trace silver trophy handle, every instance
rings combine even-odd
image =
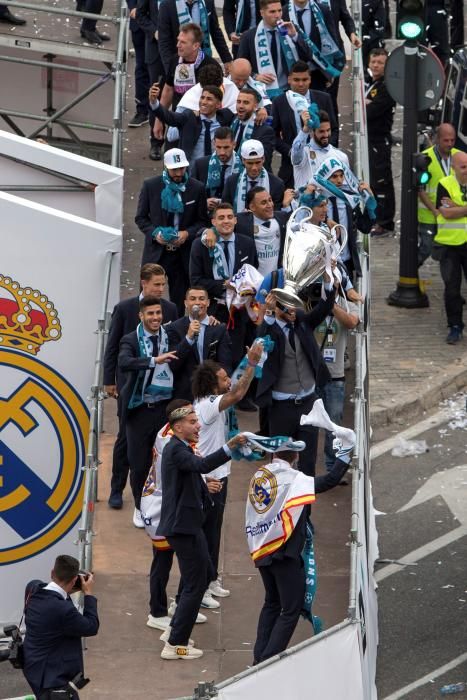
[[[337,257],[342,251],[347,243],[348,239],[348,235],[346,227],[340,224],[336,224],[336,225],[332,227],[331,232],[336,241],[335,245],[336,247],[335,253]],[[338,239],[338,231],[335,229],[341,229],[341,239],[339,243]]]

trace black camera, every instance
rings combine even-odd
[[[89,572],[84,570],[81,570],[78,572],[78,576],[72,590],[72,593],[77,592],[82,590],[82,581],[81,577],[82,575],[86,581],[89,577],[90,573]]]
[[[82,672],[79,672],[69,683],[73,690],[77,691],[82,689],[84,687],[90,682],[90,678],[85,678]]]
[[[24,657],[23,640],[18,626],[15,625],[4,626],[3,631],[5,636],[11,638],[8,648],[0,653],[0,661],[8,660],[15,669],[22,669],[24,666]]]

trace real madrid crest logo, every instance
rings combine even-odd
[[[76,522],[81,512],[83,496],[82,468],[85,461],[85,436],[88,430],[88,412],[81,399],[67,380],[50,367],[35,358],[44,343],[59,340],[62,332],[57,312],[52,302],[40,291],[26,287],[6,276],[0,275],[0,565],[10,564],[38,554],[62,538]]]
[[[272,472],[263,466],[258,469],[250,483],[249,492],[249,499],[253,507],[258,514],[263,514],[269,510],[275,502],[277,495],[277,482],[276,478]]]

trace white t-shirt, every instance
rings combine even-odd
[[[209,455],[222,447],[226,443],[228,434],[228,416],[227,411],[219,410],[219,405],[223,395],[211,395],[193,403],[201,427],[199,435],[198,446],[199,453],[203,456]],[[210,472],[207,476],[218,479],[228,476],[231,470],[231,460]]]
[[[270,228],[264,226],[262,221],[254,216],[254,237],[258,259],[258,271],[263,277],[267,274],[277,269],[280,249],[280,230],[278,222],[273,218],[270,222]]]

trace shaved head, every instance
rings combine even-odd
[[[230,69],[230,75],[231,79],[234,83],[239,89],[243,88],[251,74],[252,68],[251,63],[247,59],[239,58],[234,60],[231,64]]]
[[[467,153],[462,152],[458,152],[453,155],[452,160],[452,166],[455,172],[458,182],[463,185],[467,184]]]
[[[456,138],[456,133],[455,129],[451,124],[447,123],[441,123],[436,132],[435,141],[443,157],[449,157],[451,151],[455,144]]]

